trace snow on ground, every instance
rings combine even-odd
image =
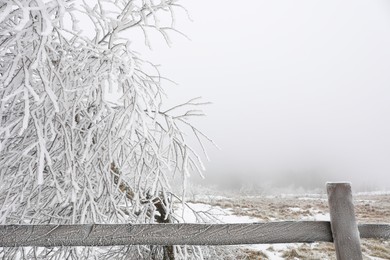
[[[202,203],[186,203],[183,211],[183,204],[178,204],[175,212],[182,213],[181,216],[177,216],[180,222],[187,223],[199,223],[196,221],[201,219],[204,221],[214,223],[250,223],[261,222],[261,219],[255,218],[248,216],[241,216],[235,215],[231,209],[224,209],[220,207],[216,206],[212,206],[208,204]],[[256,244],[254,245],[240,245],[239,247],[246,249],[250,249],[256,251],[261,251],[267,255],[269,260],[279,260],[284,259],[281,255],[282,252],[289,248],[289,244]]]
[[[296,221],[300,220],[309,221],[329,221],[330,219],[327,198],[326,194],[283,194],[269,196],[259,195],[252,196],[236,194],[229,194],[232,196],[208,195],[198,194],[192,196],[191,201],[183,208],[183,204],[176,204],[175,211],[180,222],[195,223],[247,223],[277,221]],[[256,254],[257,251],[267,255],[267,259],[336,259],[333,245],[329,243],[292,243],[290,244],[270,244],[240,245],[239,247],[250,254],[251,259],[258,259],[261,254]],[[389,222],[390,192],[371,192],[354,194],[354,198],[355,210],[358,221],[362,223],[378,223]],[[363,259],[368,260],[377,260],[390,259],[390,242],[377,240],[362,240],[362,246],[364,254]]]
[[[181,213],[181,216],[178,216],[179,221],[184,223],[198,223],[197,219],[198,220],[209,220],[205,222],[228,223],[248,223],[259,222],[259,219],[247,216],[240,216],[234,215],[232,209],[223,209],[217,206],[212,206],[208,204],[202,203],[187,203],[183,210],[182,204],[178,204],[178,209],[174,212]]]
[[[379,191],[363,192],[358,192],[353,194],[355,197],[355,195],[358,196],[365,196],[369,195],[367,196],[380,195],[390,195],[390,191],[386,190],[382,190],[384,191]]]

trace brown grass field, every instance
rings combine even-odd
[[[234,212],[235,215],[246,216],[250,216],[262,221],[303,220],[325,220],[329,215],[327,197],[325,193],[321,195],[292,195],[270,196],[236,196],[230,197],[212,196],[199,198],[192,202],[200,203],[204,203]],[[245,254],[242,259],[275,259],[268,256],[273,252],[283,259],[336,259],[336,257],[333,243],[320,242],[322,243],[302,244],[289,244],[281,248],[275,245],[269,245],[266,250],[253,249],[249,247],[241,247]],[[390,223],[390,194],[361,193],[354,195],[355,212],[358,223]],[[390,259],[390,241],[370,240],[364,238],[361,242],[363,255],[364,259]]]

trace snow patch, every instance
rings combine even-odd
[[[176,215],[180,222],[185,223],[197,223],[201,222],[212,223],[252,223],[261,221],[259,219],[247,216],[238,216],[234,214],[232,209],[224,209],[220,207],[202,203],[186,203],[184,209],[183,208],[182,204],[177,204],[177,209],[174,211],[182,215]]]

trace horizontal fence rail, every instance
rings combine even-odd
[[[175,224],[90,224],[68,225],[0,225],[0,247],[24,247],[28,246],[43,247],[72,246],[107,246],[130,245],[160,245],[164,246],[183,245],[228,245],[251,244],[296,243],[327,242],[334,242],[337,260],[363,260],[360,241],[361,238],[390,239],[390,224],[357,224],[355,215],[350,182],[327,183],[328,202],[330,211],[330,221],[289,221],[237,224],[191,224],[187,223]]]
[[[256,244],[319,242],[333,242],[330,221],[285,221],[279,222],[236,224],[94,224],[72,225],[0,225],[0,247],[33,246],[43,247],[66,246],[102,246],[125,245],[223,245]],[[390,239],[390,224],[360,224],[358,227],[361,238]]]

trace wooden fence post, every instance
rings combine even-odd
[[[328,200],[330,212],[330,217],[332,234],[336,251],[337,260],[359,260],[363,259],[361,250],[359,230],[356,221],[353,202],[352,201],[351,183],[327,183]]]

